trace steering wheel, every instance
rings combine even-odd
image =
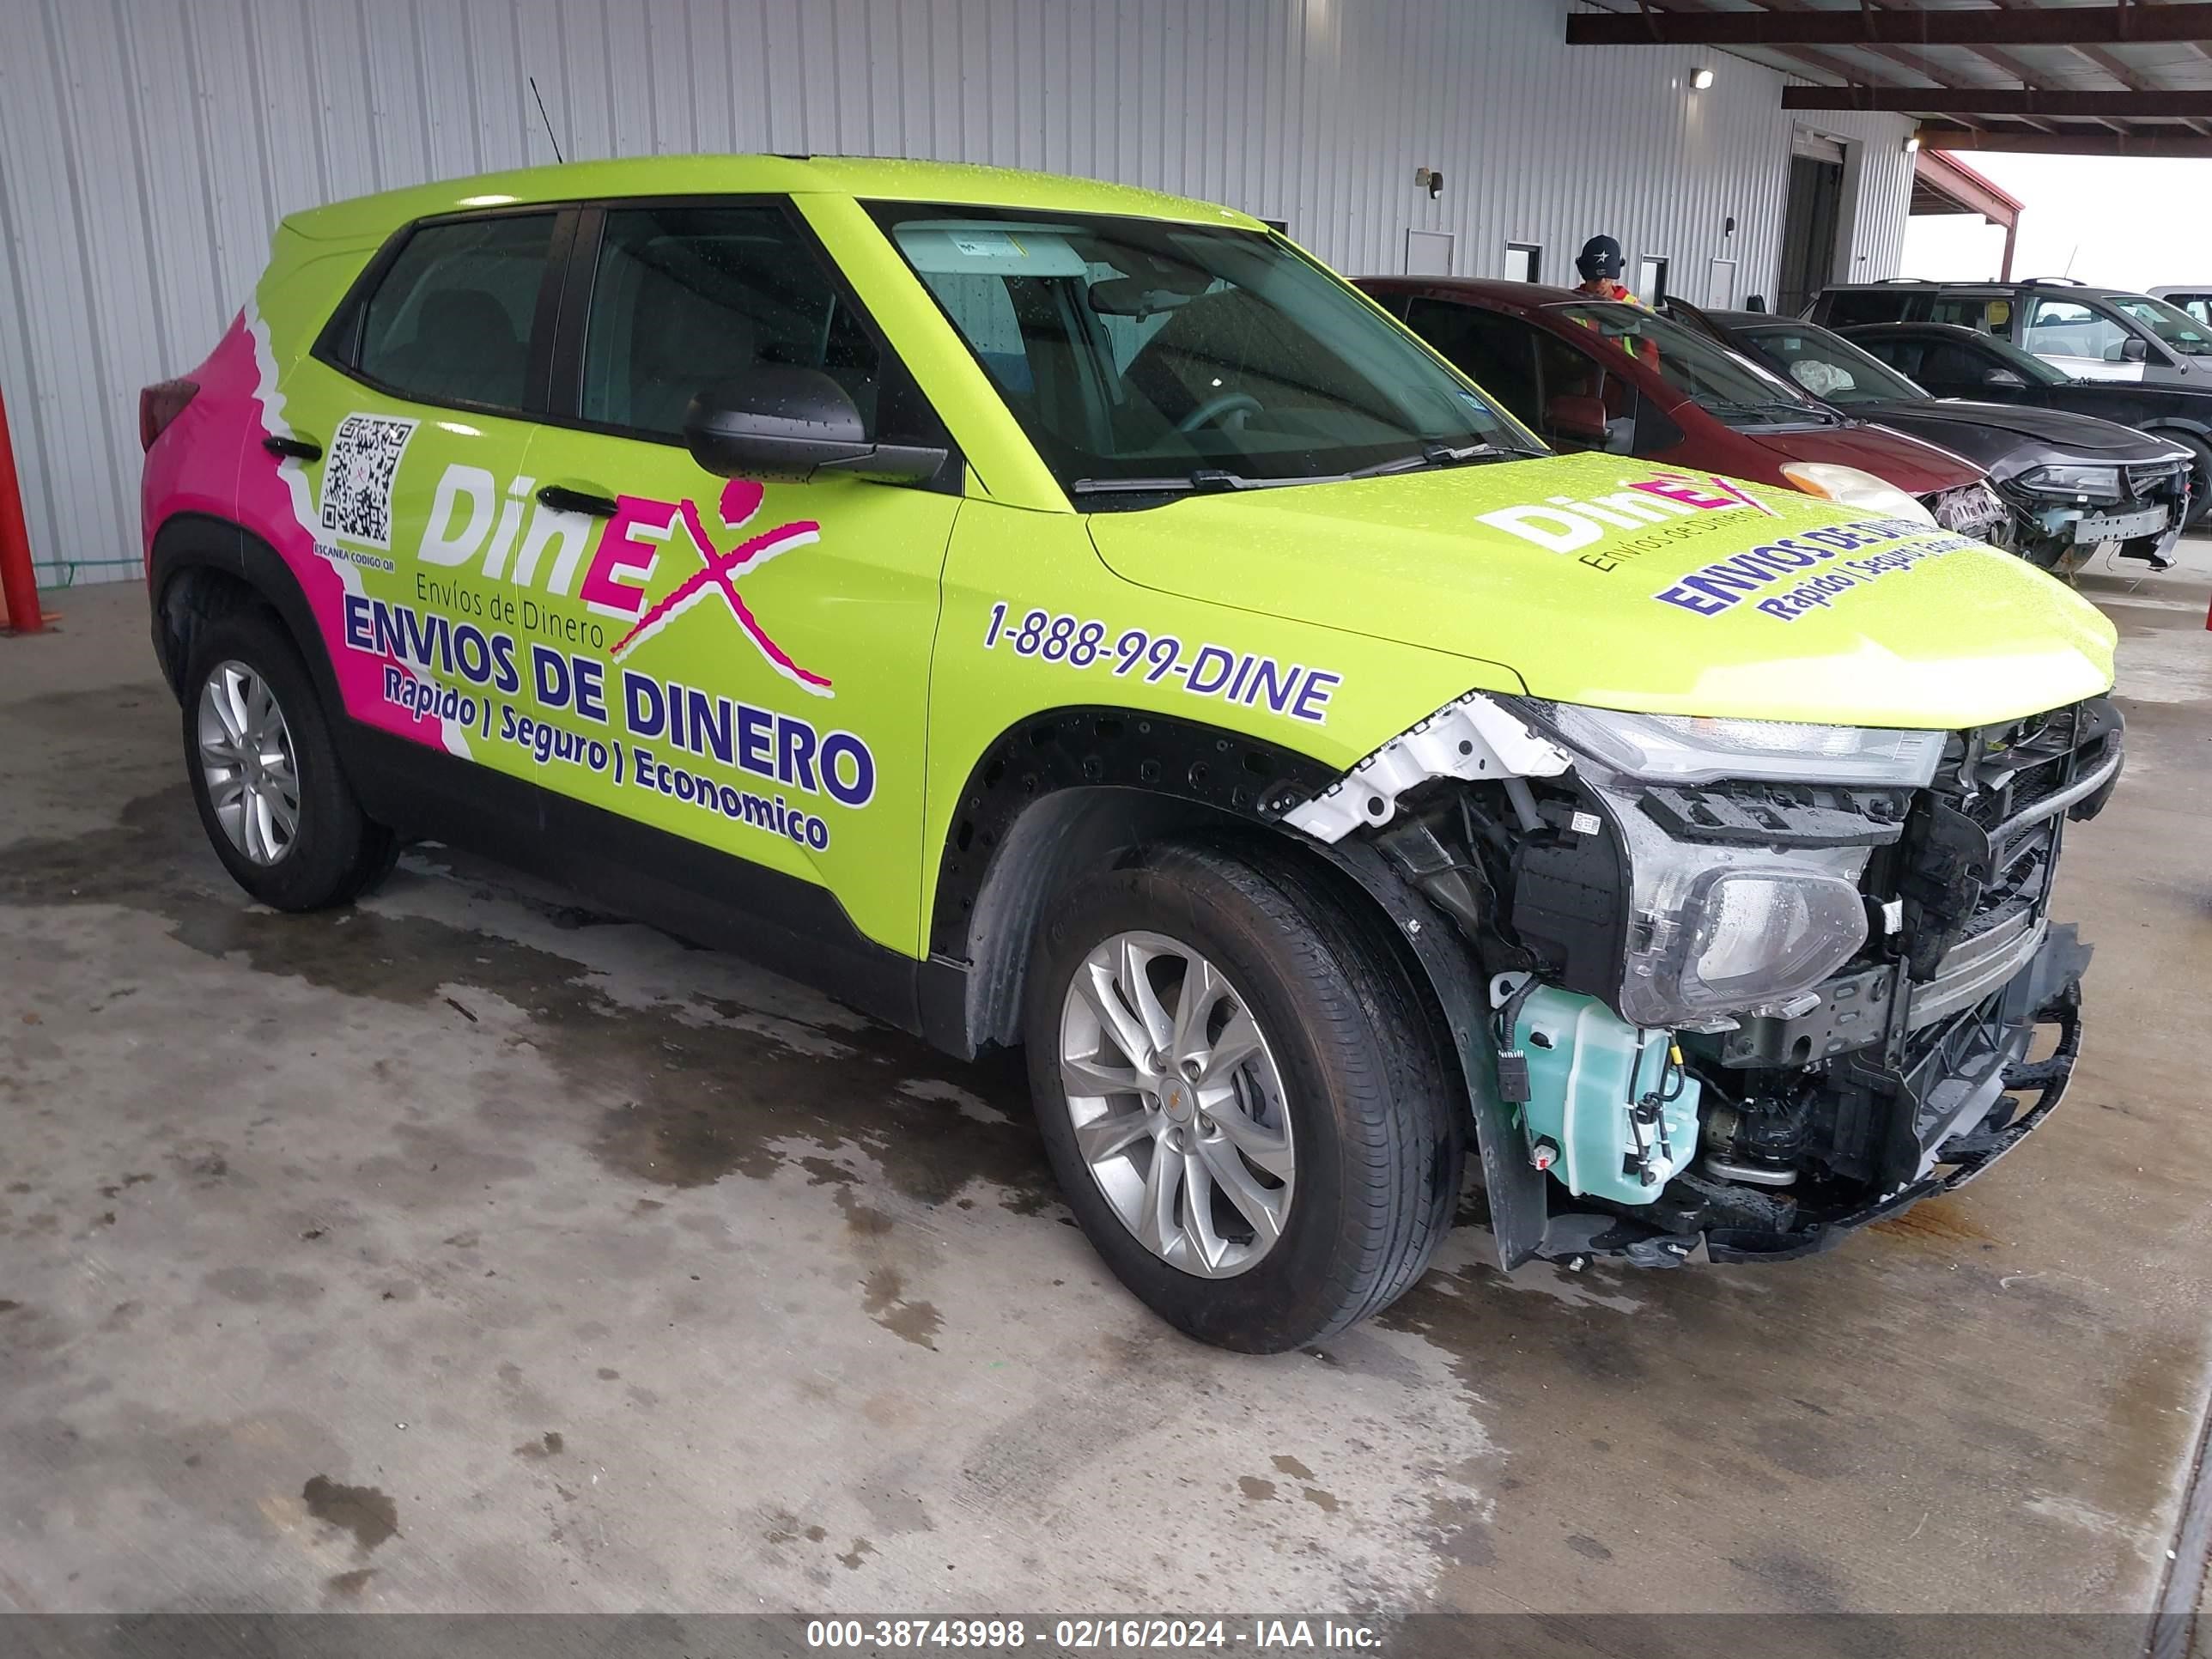
[[[1207,400],[1177,422],[1176,429],[1179,434],[1189,434],[1237,412],[1259,413],[1262,405],[1254,398],[1240,390],[1221,393]]]

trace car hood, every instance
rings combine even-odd
[[[1979,402],[1929,398],[1856,405],[1854,410],[1881,423],[1941,445],[1991,470],[2016,471],[2021,466],[2068,462],[2142,463],[2166,459],[2178,453],[2172,444],[2111,422],[2063,410]]]
[[[1911,520],[1889,520],[1787,491],[1595,454],[1459,467],[1380,478],[1181,498],[1160,508],[1091,514],[1090,532],[1102,558],[1123,580],[1188,599],[1469,658],[1469,685],[1636,711],[1916,727],[1960,727],[2018,717],[2104,691],[2112,683],[2114,628],[2085,599],[2020,560]]]
[[[1781,463],[1794,461],[1829,463],[1856,467],[1917,496],[1969,484],[1982,476],[1983,469],[1946,449],[1899,432],[1854,421],[1845,425],[1767,432],[1756,428],[1739,428],[1740,434],[1777,456]]]

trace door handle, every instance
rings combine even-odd
[[[621,510],[616,499],[605,495],[556,484],[548,484],[537,492],[537,500],[548,508],[556,511],[579,513],[596,518],[612,518]]]
[[[270,435],[263,440],[263,447],[269,453],[278,457],[310,462],[320,459],[324,453],[323,446],[313,440],[295,435]]]

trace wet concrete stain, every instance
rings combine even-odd
[[[1872,1224],[1867,1231],[1890,1237],[1955,1247],[1960,1244],[1987,1245],[1995,1243],[1994,1236],[1963,1213],[1957,1201],[1937,1198],[1923,1200],[1899,1214]]]
[[[911,1344],[934,1351],[934,1337],[943,1325],[942,1316],[931,1302],[906,1297],[904,1276],[895,1267],[885,1263],[871,1270],[863,1281],[862,1309],[875,1322]]]
[[[1275,1455],[1272,1459],[1274,1468],[1280,1473],[1300,1480],[1310,1480],[1315,1478],[1313,1471],[1295,1457],[1284,1455]]]
[[[1753,1555],[1729,1558],[1729,1565],[1776,1594],[1794,1610],[1818,1613],[1841,1612],[1852,1604],[1847,1590],[1831,1568],[1787,1547],[1777,1546]]]
[[[1577,1553],[1595,1561],[1611,1561],[1613,1558],[1613,1552],[1601,1542],[1587,1534],[1575,1534],[1566,1539],[1567,1547]]]
[[[1496,1562],[1496,1548],[1474,1500],[1462,1497],[1434,1497],[1428,1503],[1431,1548],[1439,1558],[1465,1566],[1487,1566]]]
[[[395,1499],[374,1487],[344,1485],[319,1474],[307,1480],[300,1494],[311,1516],[354,1534],[358,1553],[364,1557],[398,1533]]]
[[[819,1525],[803,1522],[788,1511],[778,1510],[771,1512],[769,1517],[771,1524],[763,1535],[769,1544],[777,1545],[795,1541],[802,1538],[807,1541],[818,1543],[825,1540],[828,1535],[826,1529]]]
[[[877,1553],[875,1547],[866,1538],[855,1536],[848,1551],[838,1553],[836,1559],[848,1570],[856,1571],[862,1566],[865,1558]]]
[[[526,1461],[542,1461],[559,1455],[563,1452],[565,1443],[562,1435],[557,1431],[548,1431],[538,1438],[518,1445],[513,1449],[513,1455]]]
[[[804,1033],[804,1047],[763,1030],[758,1012],[711,997],[697,1002],[727,1024],[700,1024],[698,1006],[617,1005],[573,957],[435,919],[381,915],[371,908],[292,916],[251,908],[209,854],[188,790],[180,784],[129,800],[111,829],[15,842],[0,872],[0,904],[113,903],[155,916],[187,948],[339,994],[419,1008],[442,1007],[459,985],[479,987],[528,1015],[530,1042],[563,1073],[576,1096],[609,1100],[588,1148],[610,1170],[655,1186],[690,1189],[733,1176],[764,1181],[789,1161],[775,1143],[802,1139],[825,1151],[860,1150],[901,1197],[924,1206],[949,1206],[973,1180],[987,1182],[1003,1207],[1024,1216],[1042,1213],[1057,1201],[1032,1121],[1018,1056],[994,1055],[943,1076],[950,1064],[916,1038],[859,1021],[827,1029],[783,1022]],[[555,906],[507,884],[515,879],[497,863],[434,848],[424,854],[470,894],[550,915]],[[203,1187],[230,1177],[227,1149],[198,1146],[172,1154],[179,1176]],[[845,1212],[856,1234],[881,1231],[884,1212],[854,1196]],[[931,1322],[920,1311],[900,1314],[909,1341]],[[487,1178],[520,1178],[532,1173],[526,1159]],[[981,1098],[988,1110],[963,1109],[957,1097]],[[413,1149],[423,1164],[439,1161],[428,1146]],[[426,878],[403,868],[394,884]]]
[[[1323,1489],[1310,1486],[1303,1488],[1302,1495],[1305,1500],[1328,1513],[1334,1514],[1340,1509],[1340,1500],[1332,1493]]]
[[[326,1588],[335,1595],[349,1598],[359,1598],[377,1570],[371,1568],[360,1568],[331,1576],[325,1580]]]
[[[1243,1476],[1238,1478],[1237,1485],[1243,1496],[1249,1500],[1261,1501],[1271,1499],[1276,1495],[1277,1487],[1273,1481],[1260,1477]]]

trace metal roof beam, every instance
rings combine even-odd
[[[2086,119],[2112,118],[2130,119],[2212,118],[2212,91],[2086,91],[1967,87],[1784,87],[1782,94],[1782,107],[1793,110],[1864,111]]]
[[[1969,151],[2212,159],[2212,137],[2177,133],[2096,132],[2049,133],[1923,126],[1917,131],[1924,149],[1941,151]]]
[[[2013,9],[1857,9],[1814,11],[1580,13],[1566,17],[1565,41],[1571,46],[1707,45],[1723,46],[2069,46],[2212,40],[2212,3],[2184,0],[2172,4],[2085,5]]]

